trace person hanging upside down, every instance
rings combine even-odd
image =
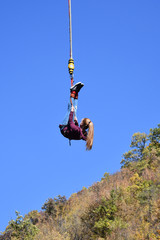
[[[70,88],[70,101],[68,105],[68,110],[63,122],[59,126],[62,135],[70,140],[82,140],[86,141],[86,150],[90,150],[92,149],[94,133],[94,126],[92,121],[88,118],[84,118],[81,120],[80,127],[77,120],[77,113],[78,97],[78,93],[80,90],[84,85],[83,83],[79,82]]]

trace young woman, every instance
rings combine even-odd
[[[83,118],[79,126],[77,119],[77,113],[78,97],[78,93],[80,90],[84,85],[80,82],[71,87],[70,102],[68,105],[68,110],[62,125],[59,125],[60,130],[62,134],[62,135],[70,140],[82,140],[86,141],[86,150],[90,150],[92,149],[94,133],[94,126],[92,121],[88,118]]]

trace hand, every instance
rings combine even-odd
[[[72,104],[71,108],[71,112],[74,112],[74,106]]]

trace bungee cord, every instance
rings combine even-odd
[[[72,21],[71,6],[71,0],[68,0],[69,12],[69,30],[70,46],[70,58],[68,62],[68,68],[71,80],[71,86],[73,86],[74,79],[73,75],[74,67],[74,63],[72,49]]]
[[[70,58],[72,59],[73,58],[72,55],[72,21],[71,8],[71,0],[68,0],[69,8],[69,27],[70,41]]]

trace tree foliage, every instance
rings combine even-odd
[[[34,238],[38,232],[38,228],[32,223],[29,217],[23,217],[22,214],[21,216],[17,210],[16,213],[16,220],[12,220],[9,222],[9,226],[7,228],[7,232],[9,232],[12,240],[34,240]]]
[[[63,211],[65,204],[67,200],[65,196],[63,196],[59,195],[58,197],[53,199],[51,198],[50,198],[46,201],[42,207],[42,210],[45,210],[45,213],[48,215],[53,217],[54,218],[58,217],[57,216],[57,215],[61,215]]]
[[[124,154],[121,162],[122,166],[121,171],[111,175],[105,172],[100,182],[95,183],[88,188],[84,188],[79,192],[74,194],[67,200],[65,196],[59,196],[55,198],[50,198],[43,204],[41,212],[33,211],[28,214],[24,218],[17,213],[17,219],[10,222],[4,234],[0,236],[0,240],[32,239],[39,240],[126,240],[160,240],[160,123],[157,128],[151,129],[148,135],[144,133],[135,133],[132,137],[129,151]],[[36,229],[39,229],[38,234]]]

